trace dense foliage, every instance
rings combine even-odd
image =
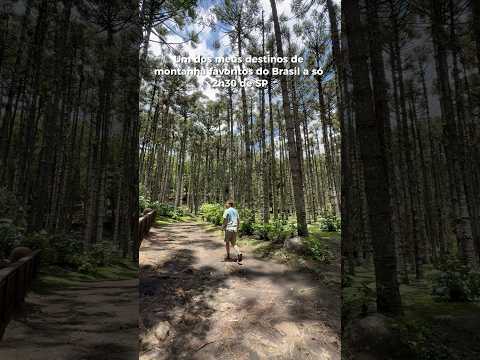
[[[207,221],[215,225],[221,225],[223,222],[223,216],[224,208],[221,204],[211,203],[205,203],[201,205],[200,210],[200,216],[201,216],[203,220]]]
[[[0,226],[0,258],[7,258],[11,252],[15,247],[25,246],[33,250],[41,250],[41,260],[44,265],[54,265],[82,272],[94,273],[98,267],[110,265],[115,262],[120,260],[122,256],[121,251],[109,241],[98,242],[91,246],[87,246],[82,242],[78,240],[80,235],[74,232],[67,234],[50,234],[44,230],[32,232],[27,232],[25,226],[26,222],[24,216],[25,216],[14,195],[6,189],[1,189],[0,194],[0,207],[1,211]]]
[[[277,219],[265,224],[260,219],[256,220],[255,212],[249,209],[238,209],[240,218],[239,237],[252,237],[258,240],[264,240],[279,244],[283,244],[284,240],[294,237],[296,233],[296,224],[285,220]],[[328,263],[335,258],[326,240],[317,234],[313,234],[305,239],[306,254],[315,260],[322,263]],[[218,226],[223,223],[223,216],[224,208],[221,204],[211,203],[204,203],[200,208],[200,215],[203,220]],[[333,232],[337,230],[338,220],[336,217],[330,215],[325,218],[320,218],[319,224],[313,225],[319,227],[320,230]]]
[[[288,85],[283,83],[284,78],[272,74],[262,77],[268,84],[260,88],[213,88],[211,80],[232,80],[225,76],[205,79],[197,76],[172,76],[145,74],[142,84],[140,103],[140,183],[146,197],[154,201],[172,204],[177,208],[184,206],[193,214],[198,214],[203,203],[221,203],[231,197],[241,210],[254,212],[259,219],[251,219],[250,214],[241,214],[243,221],[240,232],[253,235],[253,224],[258,221],[266,225],[272,220],[287,220],[295,216],[299,235],[305,236],[309,233],[307,224],[317,222],[322,213],[328,212],[339,215],[340,193],[340,127],[334,110],[336,102],[335,82],[331,75],[329,52],[320,52],[326,45],[325,33],[326,27],[320,6],[314,5],[305,17],[299,16],[293,28],[283,16],[275,18],[266,15],[271,9],[272,4],[261,4],[256,1],[237,2],[219,1],[209,7],[214,16],[207,22],[213,32],[230,35],[219,37],[215,44],[225,55],[242,57],[249,56],[272,55],[283,52],[285,57],[303,56],[307,67],[328,67],[328,75],[317,78],[310,76],[290,77]],[[159,43],[160,50],[152,54],[143,54],[149,68],[175,68],[179,66],[166,54],[188,57],[192,42],[210,42],[206,31],[192,37],[190,31],[184,31],[184,39],[192,41],[187,45],[171,44],[145,24],[145,33],[154,41]],[[186,23],[178,26],[180,30],[190,30],[188,22],[194,21],[193,30],[202,20],[186,16]],[[282,28],[282,33],[273,29],[274,22]],[[248,80],[255,80],[259,77],[253,74]],[[278,48],[277,38],[284,44]]]
[[[274,242],[283,240],[294,235],[296,230],[295,224],[289,223],[283,220],[274,220],[266,224],[265,224],[258,220],[256,222],[255,212],[250,209],[238,209],[240,220],[239,236],[252,236],[260,240],[269,240]],[[224,208],[221,204],[209,203],[203,203],[200,208],[200,214],[202,219],[215,225],[219,225],[223,224],[223,216]]]
[[[24,240],[24,235],[26,228],[25,214],[22,207],[21,207],[13,193],[4,188],[0,188],[0,259],[8,257],[13,248],[19,246]]]
[[[321,263],[325,263],[327,264],[334,260],[335,257],[327,242],[319,236],[313,235],[306,239],[306,243],[308,254],[315,260]]]
[[[474,271],[464,263],[456,258],[452,257],[445,259],[439,267],[440,271],[434,275],[432,295],[437,299],[443,301],[473,301],[480,300],[480,272]]]
[[[330,232],[340,232],[341,230],[341,222],[340,217],[332,213],[325,212],[320,218],[319,221],[320,229],[321,231]]]
[[[184,211],[180,208],[176,208],[170,204],[161,203],[158,201],[150,201],[146,199],[142,194],[139,198],[139,204],[140,216],[147,209],[155,210],[157,216],[161,216],[170,218],[175,219],[180,219],[184,215]]]
[[[138,1],[22,1],[3,1],[0,11],[0,187],[9,191],[0,190],[0,219],[8,218],[26,236],[45,231],[49,237],[58,236],[59,242],[74,237],[79,247],[90,248],[107,241],[126,257],[137,258],[138,196],[138,159],[136,155],[138,147],[138,45],[136,16],[138,9]],[[10,244],[15,236],[13,229],[3,221],[2,229]],[[7,201],[15,207],[2,204]],[[17,223],[20,217],[24,223]]]
[[[253,223],[253,234],[255,238],[262,240],[268,240],[274,242],[280,242],[286,239],[295,235],[296,231],[296,227],[294,223],[289,223],[286,221],[277,219],[270,222],[266,224],[260,223]]]

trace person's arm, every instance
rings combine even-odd
[[[223,218],[222,230],[225,230],[228,223],[228,216],[227,211],[224,211]]]

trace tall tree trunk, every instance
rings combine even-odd
[[[303,188],[303,179],[301,175],[300,160],[297,155],[297,145],[295,141],[294,126],[291,116],[290,109],[290,104],[287,80],[285,76],[281,76],[280,81],[283,104],[283,108],[285,119],[288,144],[289,158],[294,195],[298,232],[299,236],[308,236],[308,230],[306,221],[305,202]],[[272,16],[274,24],[274,29],[278,57],[283,57],[283,52],[281,34],[275,0],[270,0],[272,11]],[[282,62],[280,68],[284,68]]]
[[[248,115],[247,103],[245,87],[241,87],[241,92],[242,110],[244,130],[245,148],[246,167],[245,174],[245,202],[247,207],[250,208],[252,207],[252,164],[251,145]],[[238,55],[241,59],[242,55],[243,44],[242,35],[241,19],[240,15],[238,19],[237,38]],[[240,63],[240,71],[244,70],[243,69],[243,62]],[[240,80],[244,82],[244,76],[240,74]]]
[[[354,104],[357,121],[357,130],[360,141],[360,149],[365,175],[365,186],[374,252],[376,286],[377,292],[377,308],[380,313],[397,315],[402,312],[401,300],[397,278],[397,273],[395,247],[391,226],[391,213],[389,195],[387,163],[385,153],[385,140],[384,135],[385,113],[381,111],[374,112],[374,107],[370,85],[368,63],[368,58],[364,48],[365,41],[364,30],[360,20],[360,10],[358,0],[342,0],[342,8],[345,18],[349,50],[349,56],[352,73]],[[372,32],[379,31],[375,27]]]
[[[470,215],[468,209],[466,198],[465,187],[464,168],[462,159],[464,155],[464,151],[463,146],[460,141],[452,99],[449,77],[449,71],[447,50],[444,42],[446,36],[444,28],[445,24],[445,15],[443,12],[443,1],[437,1],[431,0],[431,4],[432,16],[431,14],[432,25],[431,29],[435,52],[437,79],[439,87],[442,118],[445,125],[444,132],[445,150],[449,167],[450,186],[452,187],[452,202],[454,211],[452,215],[455,222],[454,227],[458,243],[461,251],[461,255],[466,263],[474,267],[478,266],[478,259],[475,254]]]

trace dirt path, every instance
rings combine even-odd
[[[267,260],[253,258],[249,248],[243,248],[245,259],[242,265],[223,261],[224,253],[223,240],[213,232],[207,232],[199,225],[192,223],[177,223],[158,229],[153,229],[150,238],[144,240],[140,253],[140,298],[142,343],[141,360],[154,359],[311,359],[340,359],[340,292],[326,286],[311,274],[293,270],[286,265]]]
[[[28,295],[23,312],[10,322],[0,346],[0,359],[17,360],[95,360],[101,359],[116,360],[138,360],[138,279],[118,281],[105,281],[90,283],[82,283],[77,287],[52,291],[47,294],[41,295],[34,293]]]

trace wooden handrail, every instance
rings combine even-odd
[[[140,245],[142,241],[145,237],[146,237],[149,232],[151,227],[155,220],[156,216],[156,212],[157,211],[153,210],[151,211],[139,218],[139,233]]]
[[[15,312],[23,303],[26,295],[30,288],[34,278],[38,271],[40,256],[39,257],[40,250],[36,250],[29,255],[22,258],[7,267],[0,270],[0,341],[2,338],[6,327]]]

